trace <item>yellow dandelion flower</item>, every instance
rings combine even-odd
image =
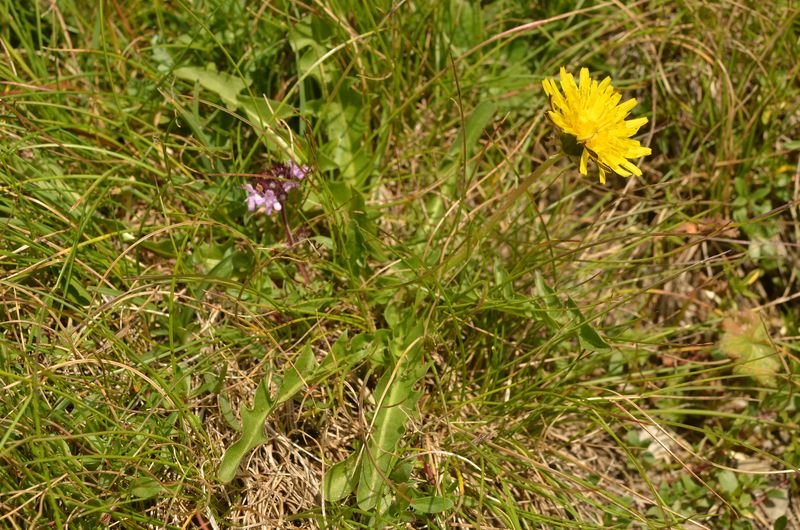
[[[601,183],[605,183],[606,172],[612,171],[622,176],[641,175],[641,170],[629,160],[651,154],[651,148],[641,146],[639,141],[630,138],[649,120],[645,117],[625,121],[631,109],[638,103],[635,99],[630,99],[619,105],[622,96],[611,85],[611,78],[607,77],[599,83],[591,79],[587,68],[580,68],[579,86],[563,66],[560,70],[560,83],[563,94],[557,87],[555,80],[545,79],[542,86],[550,101],[549,119],[566,135],[565,153],[580,155],[580,172],[587,176],[587,163],[590,158],[597,164]]]

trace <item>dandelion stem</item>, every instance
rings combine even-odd
[[[559,152],[549,157],[517,186],[506,194],[502,203],[495,211],[482,225],[476,234],[463,243],[457,251],[442,262],[440,271],[447,271],[460,265],[475,250],[475,246],[479,244],[496,226],[506,215],[508,211],[527,190],[531,184],[540,178],[543,173],[564,156],[563,152]]]

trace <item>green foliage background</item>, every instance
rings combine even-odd
[[[11,528],[317,528],[779,528],[798,521],[797,313],[799,135],[798,8],[793,2],[664,1],[622,2],[406,1],[245,2],[236,0],[56,2],[0,0],[0,497],[0,526]],[[641,162],[642,179],[610,178],[607,187],[578,174],[574,161],[561,160],[506,210],[502,199],[558,149],[540,84],[562,66],[613,76],[615,85],[650,121],[639,138],[654,154]],[[269,165],[292,160],[310,166],[311,175],[278,217],[247,213],[242,184]],[[498,209],[504,214],[498,227],[484,227]]]

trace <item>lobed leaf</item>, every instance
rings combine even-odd
[[[254,449],[267,441],[264,431],[264,425],[267,418],[278,405],[290,399],[304,387],[317,366],[311,347],[306,347],[302,351],[291,368],[287,371],[274,400],[270,397],[266,379],[259,384],[252,409],[242,409],[242,435],[234,444],[229,447],[223,456],[218,472],[218,479],[224,483],[230,482],[234,477],[243,459]]]

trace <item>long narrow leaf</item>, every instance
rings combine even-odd
[[[408,338],[414,338],[400,355],[394,369],[384,374],[377,387],[375,393],[378,402],[369,437],[361,461],[361,471],[356,494],[359,507],[366,511],[376,510],[380,513],[385,512],[389,505],[391,492],[387,483],[388,477],[398,458],[397,450],[404,433],[407,421],[415,412],[420,393],[413,390],[415,383],[425,375],[426,367],[422,361],[421,342],[418,329]]]

